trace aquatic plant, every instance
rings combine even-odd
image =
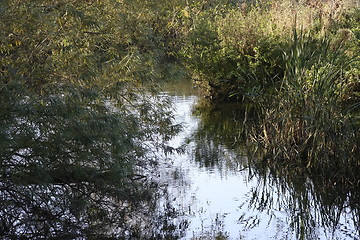
[[[360,169],[359,154],[359,128],[358,115],[350,110],[353,105],[344,107],[340,104],[346,94],[345,90],[350,83],[346,76],[346,71],[358,67],[358,59],[347,55],[345,50],[340,46],[334,46],[329,39],[323,38],[319,40],[314,38],[311,34],[299,33],[294,29],[292,44],[289,50],[283,54],[286,65],[286,69],[284,77],[270,104],[264,104],[260,126],[253,139],[261,143],[265,150],[264,160],[276,164],[286,163],[287,167],[299,167],[307,171],[329,178],[336,182],[340,181],[355,186],[359,184],[358,173]]]

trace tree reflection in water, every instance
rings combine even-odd
[[[13,111],[8,110],[8,116],[1,115],[0,142],[0,239],[124,239],[136,238],[147,239],[168,239],[181,237],[183,229],[174,226],[173,218],[177,214],[165,200],[159,211],[158,198],[166,199],[166,192],[161,191],[156,180],[152,178],[158,160],[154,154],[156,150],[160,151],[165,137],[169,138],[176,133],[162,134],[158,126],[167,127],[171,122],[171,115],[161,113],[161,108],[151,108],[149,97],[143,105],[139,98],[139,111],[146,108],[148,114],[145,121],[140,121],[136,116],[141,115],[128,111],[120,112],[111,110],[106,106],[88,107],[87,103],[94,99],[80,98],[85,102],[80,106],[59,96],[59,102],[66,102],[62,108],[33,101],[18,101],[25,110],[20,112],[17,117],[12,116]],[[15,109],[19,105],[8,105]],[[157,124],[156,117],[162,124]],[[148,125],[148,120],[155,125]]]
[[[274,235],[280,239],[341,239],[345,238],[356,239],[360,234],[360,213],[359,196],[360,190],[352,184],[333,182],[327,176],[313,176],[300,169],[295,168],[291,171],[287,168],[257,161],[255,156],[250,155],[256,151],[250,146],[246,145],[245,133],[248,126],[244,126],[244,115],[246,107],[224,104],[224,105],[199,108],[195,111],[200,119],[199,127],[193,136],[195,144],[194,157],[199,166],[212,170],[217,169],[221,172],[232,171],[247,168],[249,181],[256,179],[257,183],[248,194],[249,198],[242,206],[248,206],[248,213],[244,213],[239,216],[238,223],[248,229],[256,228],[266,213],[268,221],[267,228],[275,221],[277,230],[269,229],[279,232]],[[246,163],[242,160],[244,155],[250,156]],[[237,154],[238,157],[225,157],[230,154]]]
[[[148,185],[148,189],[152,188],[156,193],[145,192],[141,193],[135,192],[131,189],[126,193],[126,199],[115,198],[109,193],[104,192],[97,186],[86,184],[57,184],[39,185],[35,184],[21,185],[3,181],[0,185],[1,190],[0,201],[1,206],[0,213],[0,239],[109,239],[178,239],[186,227],[185,223],[177,223],[172,220],[178,215],[168,202],[163,201],[163,206],[158,206],[157,198],[161,197],[166,200],[166,193],[158,190],[155,182],[143,183]]]
[[[38,183],[35,178],[29,177],[27,183],[10,180],[2,172],[0,187],[0,235],[2,239],[43,239],[45,235],[47,239],[179,239],[185,236],[186,232],[190,231],[186,217],[193,209],[177,209],[174,205],[174,196],[170,195],[154,176],[156,172],[149,171],[144,178],[140,176],[134,176],[121,183],[121,188],[101,185],[101,181],[96,181],[91,184],[85,181],[61,181],[60,177],[56,182]],[[242,228],[243,232],[256,228],[263,219],[268,220],[267,226],[278,239],[292,239],[345,238],[356,239],[360,232],[359,225],[359,189],[349,187],[340,183],[330,182],[328,178],[310,176],[297,169],[290,172],[279,166],[270,166],[243,156],[250,156],[244,142],[245,129],[242,117],[245,109],[233,106],[229,108],[220,107],[200,109],[198,128],[188,141],[193,141],[194,147],[192,157],[200,168],[204,168],[210,171],[218,170],[220,174],[236,173],[244,169],[248,170],[247,180],[257,182],[246,195],[245,202],[239,202],[241,211],[237,217],[237,222]],[[219,213],[212,221],[212,230],[207,229],[199,239],[227,239],[225,222],[226,214]],[[176,169],[172,172],[165,168],[165,173],[170,175],[174,182],[160,183],[176,185],[178,181],[185,181],[182,174],[183,169]],[[275,222],[276,229],[272,228],[271,222]],[[234,187],[233,191],[243,191]],[[191,181],[183,184],[188,185]]]
[[[210,105],[206,102],[200,102],[196,108],[195,106],[194,114],[198,115],[200,119],[199,126],[198,128],[192,137],[196,143],[194,151],[194,159],[199,163],[200,167],[211,168],[217,167],[215,169],[226,171],[233,170],[238,170],[239,164],[243,167],[247,165],[241,157],[242,162],[234,162],[233,160],[235,155],[239,156],[240,155],[246,158],[247,154],[243,146],[243,117],[246,106],[241,106],[237,104],[228,103],[221,106],[216,106]]]

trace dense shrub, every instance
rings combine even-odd
[[[187,33],[185,43],[181,51],[181,55],[185,63],[193,74],[194,78],[206,89],[205,93],[214,100],[244,100],[259,101],[266,94],[271,94],[274,88],[283,77],[285,69],[285,63],[281,53],[290,47],[290,41],[293,30],[311,33],[314,39],[321,38],[325,36],[334,38],[333,44],[341,44],[354,40],[353,36],[357,33],[356,10],[352,10],[354,5],[347,1],[301,1],[297,2],[284,0],[285,1],[257,1],[256,4],[249,2],[238,3],[233,5],[229,5],[224,9],[213,8],[193,14],[191,19],[192,24]]]

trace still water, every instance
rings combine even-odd
[[[241,112],[233,106],[219,106],[207,111],[194,111],[199,100],[194,89],[185,84],[171,87],[164,94],[170,96],[174,104],[175,122],[183,125],[184,130],[169,142],[169,146],[176,148],[183,147],[185,151],[168,155],[166,161],[162,163],[159,175],[160,182],[167,188],[172,208],[178,214],[173,221],[183,230],[182,239],[359,239],[359,208],[358,201],[351,200],[351,192],[344,193],[332,185],[329,190],[325,190],[307,177],[302,176],[281,176],[267,169],[258,169],[251,164],[246,152],[238,141],[237,131],[241,126]]]

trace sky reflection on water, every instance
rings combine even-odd
[[[309,206],[303,206],[301,202],[297,205],[292,192],[295,188],[289,187],[284,189],[279,186],[278,181],[265,173],[267,177],[256,175],[248,166],[248,161],[247,157],[228,148],[224,145],[215,142],[211,139],[203,138],[195,135],[200,128],[201,118],[192,114],[193,105],[198,101],[196,96],[183,93],[179,95],[170,94],[175,104],[176,114],[175,123],[183,123],[184,131],[170,141],[169,145],[175,148],[188,143],[185,154],[172,154],[160,172],[161,179],[168,184],[168,190],[173,201],[172,203],[180,215],[179,219],[186,220],[189,224],[184,239],[214,239],[221,236],[221,239],[323,239],[358,239],[354,221],[347,219],[351,214],[340,214],[339,223],[334,232],[330,229],[324,229],[321,223],[323,219],[316,206],[310,206],[317,200],[309,195]],[[307,218],[302,215],[307,212],[311,217]]]

